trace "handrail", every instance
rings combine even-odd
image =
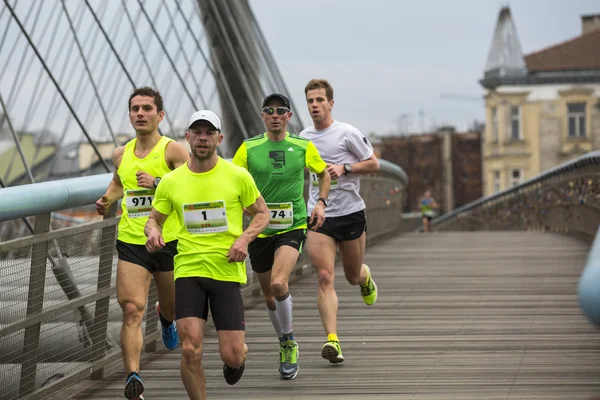
[[[442,215],[436,218],[432,221],[432,225],[437,224],[456,217],[460,214],[510,194],[518,192],[525,188],[536,184],[551,177],[559,175],[587,165],[600,164],[600,151],[594,151],[585,154],[575,159],[549,169],[534,177],[529,179],[518,185],[482,198],[466,204],[448,213]]]
[[[112,177],[112,172],[102,174],[17,186],[0,189],[0,222],[15,219],[94,204],[96,200],[103,195]],[[406,186],[408,182],[408,177],[404,170],[397,165],[385,160],[379,160],[380,166],[380,172],[392,175],[397,178]],[[226,160],[231,161],[231,157]]]
[[[586,264],[578,283],[578,295],[580,307],[583,312],[591,322],[600,327],[600,228],[597,233],[587,258]]]

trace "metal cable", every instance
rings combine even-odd
[[[56,88],[60,93],[69,110],[77,122],[82,131],[86,136],[99,159],[108,173],[111,170],[104,160],[98,149],[93,142],[87,131],[79,119],[75,111],[72,107],[65,95],[46,64],[40,54],[18,17],[15,13],[12,7],[8,4],[8,0],[4,0],[5,3],[27,40],[38,57],[44,68],[53,82]]]
[[[87,73],[92,87],[100,108],[111,137],[112,137],[114,143],[117,147],[117,142],[111,125],[107,115],[103,104],[98,92],[98,90],[90,70],[82,48],[72,23],[72,21],[65,4],[64,0],[61,0],[62,7],[69,24],[70,29],[73,35],[73,38],[79,51],[82,62]]]

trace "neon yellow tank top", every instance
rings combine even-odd
[[[144,227],[152,209],[152,201],[156,190],[138,187],[136,175],[137,171],[143,171],[154,177],[162,177],[171,171],[165,160],[165,152],[167,144],[173,140],[163,136],[147,156],[140,160],[134,153],[137,137],[126,144],[123,156],[117,172],[124,189],[124,195],[122,201],[122,214],[118,228],[118,239],[124,243],[144,245],[147,239],[144,233]],[[176,239],[179,229],[177,215],[168,217],[163,227],[163,236],[166,243]]]

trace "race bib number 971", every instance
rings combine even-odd
[[[150,215],[152,208],[152,202],[154,197],[155,191],[154,189],[144,189],[140,190],[127,190],[125,193],[125,198],[128,218],[139,218],[151,216]]]
[[[202,234],[222,232],[227,231],[228,227],[225,203],[224,201],[216,201],[212,202],[187,204],[182,204],[184,224],[189,233],[196,234]]]

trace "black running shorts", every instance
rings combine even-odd
[[[298,250],[300,256],[302,252],[302,248],[306,238],[306,229],[296,229],[287,232],[264,238],[257,238],[250,244],[248,249],[253,271],[258,273],[262,273],[270,271],[273,265],[275,252],[282,246],[286,245]]]
[[[327,217],[324,223],[316,232],[324,234],[333,238],[338,242],[354,240],[359,238],[367,229],[366,213],[364,209],[347,215],[336,217]]]
[[[139,265],[146,269],[151,273],[173,271],[174,267],[174,258],[177,253],[177,239],[166,243],[165,247],[153,253],[149,253],[144,245],[131,244],[116,240],[116,248],[118,255],[118,259],[124,261]]]
[[[175,280],[175,304],[176,319],[191,317],[195,317],[207,320],[209,307],[212,315],[216,330],[245,330],[244,307],[241,291],[241,285],[237,282],[220,281],[208,278],[192,277],[180,278]]]

